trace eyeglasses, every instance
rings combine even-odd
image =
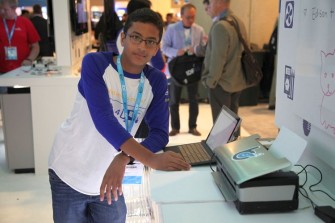
[[[156,47],[159,43],[157,41],[149,39],[144,39],[138,35],[124,34],[127,36],[129,36],[130,40],[133,44],[139,45],[140,44],[144,41],[145,42],[145,46],[148,48],[152,48]]]

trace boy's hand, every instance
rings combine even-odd
[[[112,204],[112,195],[116,201],[117,199],[118,201],[118,196],[123,194],[122,187],[122,181],[124,176],[125,170],[125,168],[129,161],[129,157],[126,156],[122,154],[118,154],[113,160],[107,170],[102,181],[100,189],[100,201],[104,201],[104,195],[106,192],[106,196],[108,204]]]
[[[167,151],[167,152],[156,154],[154,154],[154,155],[150,163],[151,163],[151,166],[150,167],[157,170],[173,171],[184,170],[189,170],[191,167],[191,165],[184,161],[184,160],[180,154],[171,151]]]

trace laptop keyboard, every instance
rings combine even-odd
[[[180,151],[186,162],[187,162],[190,164],[206,161],[210,160],[211,158],[207,152],[204,149],[200,143],[197,143],[193,144],[188,144],[180,146],[179,147]]]

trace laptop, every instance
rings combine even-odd
[[[209,134],[206,139],[201,141],[201,142],[185,144],[174,146],[169,146],[164,148],[164,151],[173,151],[181,154],[185,161],[194,166],[209,164],[215,162],[214,155],[214,149],[235,139],[234,133],[239,127],[241,122],[241,118],[239,117],[227,107],[223,106]]]

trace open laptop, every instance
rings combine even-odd
[[[223,106],[206,140],[202,140],[201,142],[180,145],[174,146],[169,146],[164,149],[164,151],[173,151],[179,153],[183,156],[184,160],[193,166],[208,164],[215,162],[213,158],[213,152],[215,148],[222,145],[234,140],[234,133],[239,127],[241,122],[241,118],[239,117],[227,107]]]

